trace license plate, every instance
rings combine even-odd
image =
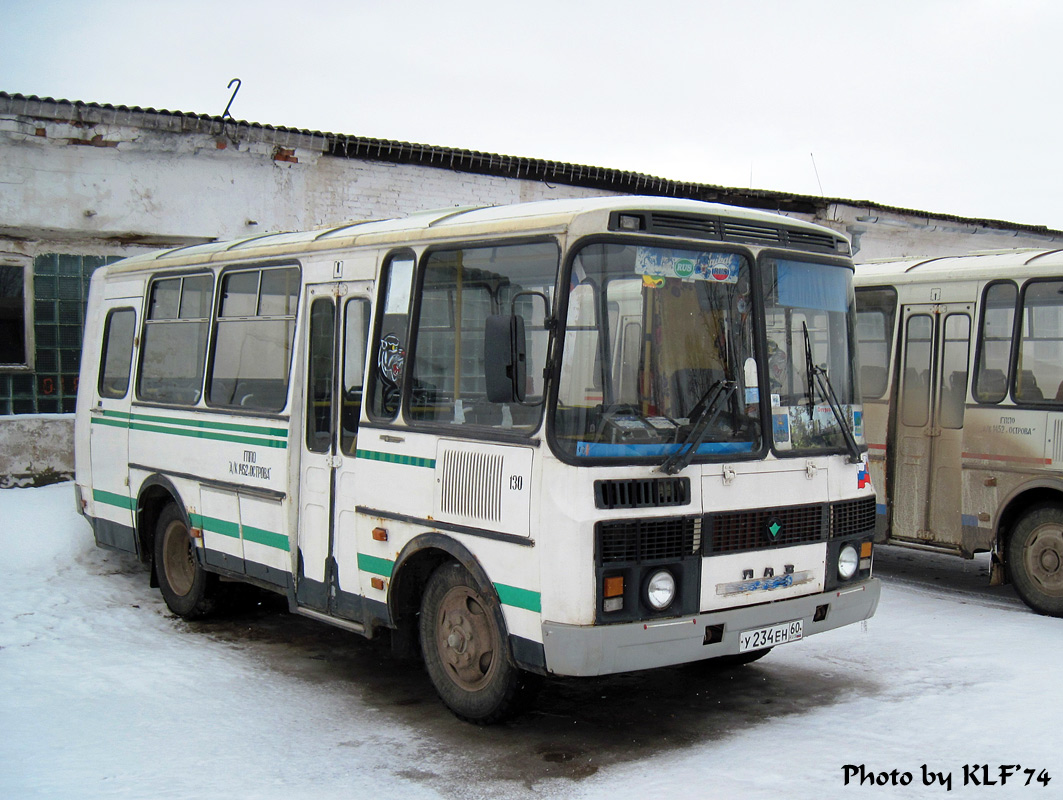
[[[739,652],[762,649],[785,643],[800,640],[803,636],[803,620],[797,620],[771,626],[740,632],[740,643]]]

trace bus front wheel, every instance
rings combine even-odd
[[[1012,582],[1021,598],[1033,609],[1045,615],[1063,616],[1063,508],[1056,506],[1040,506],[1032,509],[1021,518],[1009,538],[1007,548],[1007,561]]]
[[[492,595],[480,588],[466,569],[455,561],[438,568],[430,577],[422,601],[420,620],[420,638],[426,669],[437,692],[446,705],[460,718],[480,724],[496,723],[516,712],[528,695],[529,677],[513,663],[509,655],[500,608]]]
[[[214,610],[213,584],[214,576],[207,573],[199,563],[194,544],[185,521],[175,505],[170,504],[163,511],[158,520],[154,540],[155,568],[162,596],[172,612],[186,619],[196,619],[206,616]]]

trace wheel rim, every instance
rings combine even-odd
[[[195,577],[195,555],[192,541],[185,526],[179,521],[172,521],[164,532],[163,551],[163,568],[167,582],[175,593],[180,596],[185,596],[191,591]]]
[[[1023,553],[1023,562],[1029,576],[1039,589],[1046,594],[1055,597],[1063,597],[1063,524],[1047,523],[1036,528],[1031,535]]]
[[[497,660],[498,638],[496,625],[482,599],[475,591],[468,587],[461,586],[450,589],[441,601],[436,629],[436,647],[447,673],[458,686],[467,691],[474,692],[488,684]]]

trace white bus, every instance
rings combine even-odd
[[[285,594],[293,611],[369,636],[391,628],[394,642],[418,644],[438,694],[459,717],[486,723],[510,712],[541,675],[599,675],[716,658],[751,662],[773,646],[868,618],[876,609],[880,584],[870,576],[876,500],[867,479],[854,361],[856,319],[848,241],[829,230],[780,216],[690,201],[628,197],[447,210],[310,232],[275,234],[138,256],[97,270],[91,285],[76,429],[76,492],[99,545],[140,555],[172,611],[189,619],[215,610],[220,579],[243,581]]]
[[[879,541],[952,553],[968,558],[979,552],[992,552],[991,580],[996,584],[1010,580],[1023,600],[1040,613],[1063,616],[1063,251],[1018,250],[962,256],[859,265],[856,275],[864,422],[874,482],[879,494]]]

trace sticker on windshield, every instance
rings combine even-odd
[[[739,254],[695,251],[650,247],[636,247],[635,272],[642,275],[663,278],[678,278],[686,280],[702,280],[732,284],[738,282],[740,271],[745,259]]]

